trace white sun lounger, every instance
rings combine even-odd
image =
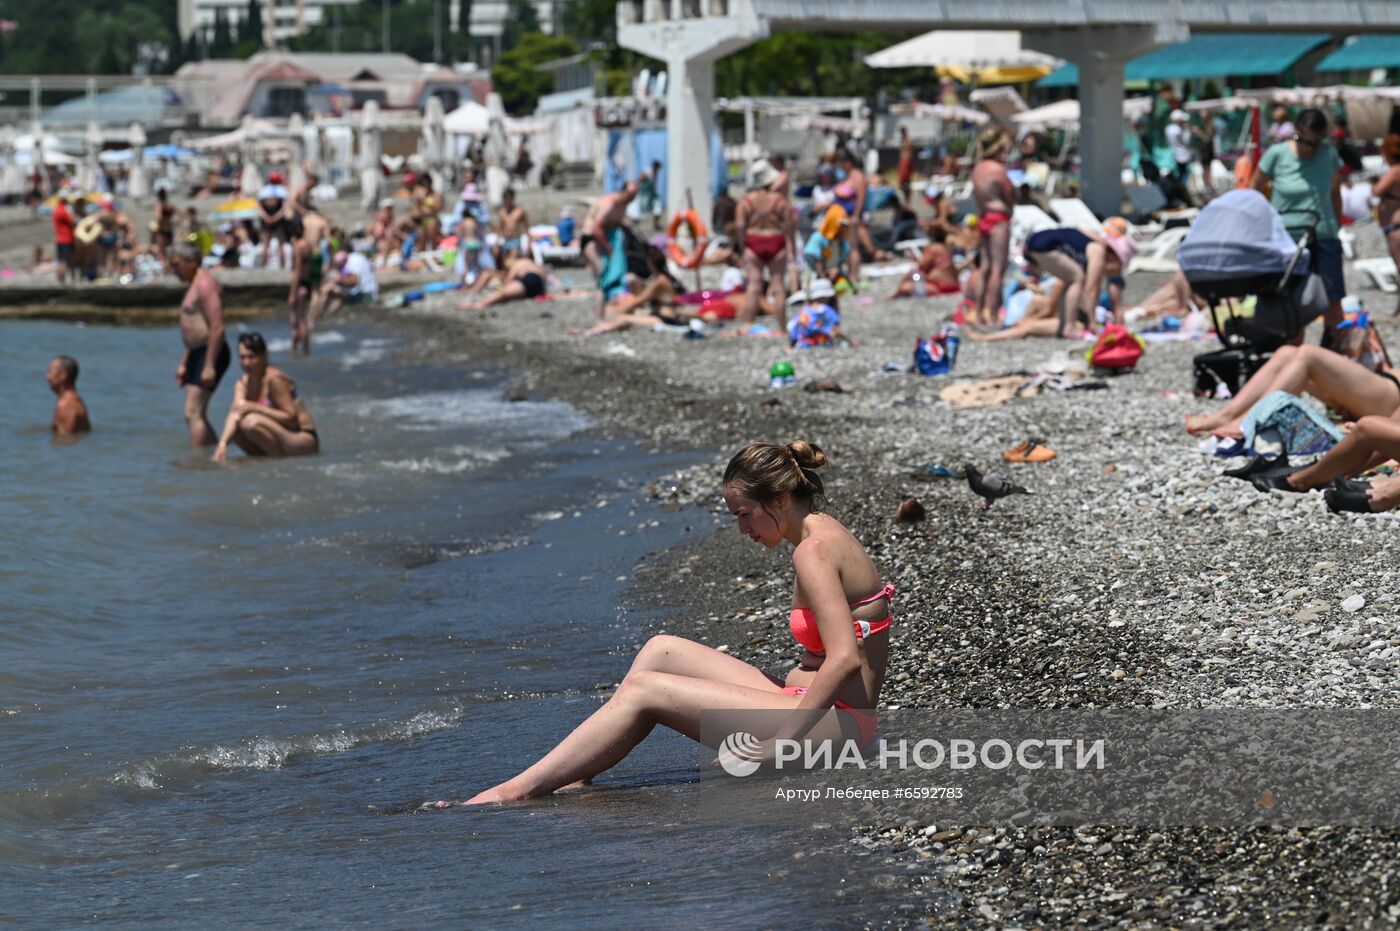
[[[1067,226],[1084,229],[1099,229],[1103,224],[1081,198],[1054,198],[1049,201],[1052,212]]]
[[[1397,277],[1397,271],[1394,260],[1389,257],[1377,257],[1357,260],[1352,263],[1352,269],[1368,276],[1378,289],[1388,293],[1395,293],[1400,290],[1400,281]]]
[[[1142,271],[1168,273],[1176,272],[1179,267],[1175,257],[1177,249],[1190,231],[1190,226],[1179,226],[1166,229],[1149,242],[1141,246],[1138,254],[1130,263],[1126,273]]]

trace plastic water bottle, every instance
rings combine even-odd
[[[922,299],[927,297],[927,288],[925,280],[920,272],[914,271],[912,278],[914,289],[914,293],[918,298]]]

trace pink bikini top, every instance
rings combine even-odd
[[[823,655],[825,650],[814,614],[809,608],[792,609],[790,616],[790,629],[797,643],[813,654]],[[891,615],[887,612],[885,618],[872,622],[853,619],[854,629],[857,639],[863,639],[873,634],[888,630],[891,625]],[[894,584],[887,584],[875,594],[849,605],[851,610],[880,600],[890,601],[895,589]]]

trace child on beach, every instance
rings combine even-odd
[[[584,785],[625,758],[659,724],[701,741],[701,713],[707,710],[789,710],[777,731],[761,734],[761,759],[772,760],[778,739],[823,741],[851,739],[868,748],[879,736],[875,709],[888,666],[893,586],[886,583],[860,543],[839,521],[823,512],[824,488],[818,471],[827,461],[820,447],[801,441],[784,445],[753,443],[733,455],[723,477],[723,495],[740,533],[770,549],[788,542],[796,577],[789,628],[802,651],[800,662],[784,679],[700,643],[665,635],[651,638],[610,700],[539,761],[514,777],[472,797],[465,805],[510,801],[551,794],[560,788]],[[454,803],[438,802],[425,807],[448,807]]]

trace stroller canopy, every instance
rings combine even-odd
[[[1187,236],[1178,249],[1178,263],[1189,281],[1197,277],[1282,275],[1298,250],[1280,215],[1263,195],[1255,190],[1234,190],[1213,200],[1200,212]]]

